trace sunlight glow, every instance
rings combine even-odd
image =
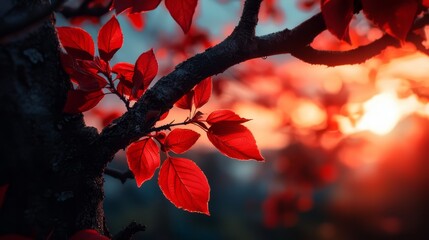
[[[400,119],[401,115],[397,106],[397,99],[394,93],[382,93],[373,97],[363,104],[364,114],[360,120],[356,123],[356,129],[361,131],[368,130],[374,133],[381,135],[387,134],[389,132],[394,128]]]
[[[425,105],[418,101],[415,95],[400,99],[394,91],[388,91],[377,94],[362,104],[361,107],[362,115],[353,121],[349,118],[341,116],[337,118],[342,132],[348,134],[365,131],[369,131],[378,135],[385,135],[392,131],[401,119],[415,112],[416,113],[425,114]]]

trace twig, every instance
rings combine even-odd
[[[151,128],[149,132],[156,132],[164,130],[170,130],[171,128],[171,127],[175,126],[186,125],[191,123],[191,121],[187,121],[189,120],[179,123],[171,123],[167,124],[157,127],[155,127]]]
[[[108,80],[109,85],[109,89],[111,92],[119,97],[121,101],[123,101],[128,111],[129,109],[130,111],[130,101],[127,99],[126,99],[124,95],[119,93],[114,84],[112,77],[109,75],[105,75]]]
[[[131,222],[130,224],[117,234],[111,239],[114,240],[129,240],[135,234],[141,231],[145,231],[146,230],[146,226],[135,222]]]
[[[133,173],[129,170],[128,170],[124,172],[119,171],[115,169],[110,168],[106,168],[104,172],[105,174],[117,179],[121,181],[122,185],[123,184],[128,180],[126,179],[134,179],[134,177]]]

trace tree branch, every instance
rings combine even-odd
[[[117,179],[120,180],[123,185],[128,179],[134,179],[134,175],[133,174],[130,170],[124,171],[126,172],[121,172],[115,169],[110,168],[106,168],[104,172],[107,175]]]
[[[90,7],[89,8],[89,3],[91,3],[91,1],[86,0],[76,9],[69,8],[65,8],[59,12],[66,18],[69,18],[81,16],[87,16],[100,17],[109,12],[109,10],[113,2],[113,0],[110,1],[106,6]]]
[[[374,56],[379,54],[388,46],[395,45],[399,45],[399,41],[388,35],[387,35],[366,45],[358,47],[354,49],[346,51],[330,51],[318,50],[308,46],[297,48],[291,51],[291,55],[305,62],[312,64],[319,64],[329,66],[333,66],[344,65],[344,63],[351,64],[357,64],[362,63]]]
[[[359,47],[353,50],[342,52],[319,51],[308,46],[314,38],[327,28],[320,12],[291,30],[287,29],[260,37],[251,36],[257,23],[257,11],[259,11],[260,0],[246,0],[240,22],[232,34],[219,44],[187,60],[175,67],[174,71],[163,77],[139,99],[133,107],[101,132],[99,137],[90,147],[98,151],[91,151],[111,157],[120,149],[124,148],[130,143],[148,134],[160,116],[171,108],[175,102],[203,79],[216,74],[221,73],[230,67],[250,59],[280,54],[290,53],[299,58],[314,63],[332,66],[359,63],[376,55],[387,46],[398,43],[387,35],[366,46]],[[103,168],[108,162],[103,162],[98,167]],[[242,35],[251,37],[243,40]]]
[[[30,8],[26,8],[7,14],[1,19],[0,30],[0,39],[6,36],[23,30],[30,26],[36,25],[37,24],[45,19],[56,10],[62,6],[67,0],[52,0],[50,5],[38,5],[34,7]]]

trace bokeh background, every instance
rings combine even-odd
[[[196,146],[183,156],[194,160],[205,173],[211,186],[210,217],[177,209],[162,195],[155,177],[138,188],[132,179],[123,184],[116,179],[105,176],[105,210],[110,231],[116,233],[133,220],[147,225],[146,232],[137,234],[135,239],[362,239],[429,239],[429,113],[428,96],[429,58],[415,50],[412,45],[404,44],[400,49],[388,48],[380,55],[360,65],[331,67],[309,65],[287,55],[252,60],[238,65],[213,78],[214,86],[212,100],[200,110],[207,113],[217,109],[234,109],[241,117],[254,119],[245,124],[253,133],[267,162],[239,161],[224,157],[209,143],[203,133]],[[163,3],[154,11],[130,16],[120,14],[119,19],[124,35],[124,45],[111,62],[134,62],[141,53],[153,48],[160,65],[159,78],[169,72],[181,61],[219,42],[229,34],[238,21],[243,0],[199,0],[191,32],[186,36],[169,15]],[[264,0],[256,33],[260,35],[295,26],[320,10],[318,0]],[[351,31],[352,45],[337,40],[325,30],[313,43],[317,49],[345,50],[371,42],[384,34],[362,16],[358,15],[353,19]],[[86,124],[100,128],[125,111],[123,103],[113,95],[107,95],[95,109],[85,113]],[[58,25],[78,24],[96,38],[99,27],[111,17],[65,19],[58,15]],[[109,167],[124,171],[128,169],[124,153],[119,152]],[[186,110],[173,109],[164,123],[184,120],[188,114]]]

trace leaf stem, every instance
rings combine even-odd
[[[104,74],[108,80],[108,88],[111,92],[119,97],[124,103],[128,111],[129,109],[130,111],[130,101],[127,99],[126,99],[124,95],[119,93],[115,87],[114,82],[114,81],[111,76],[111,75]]]

